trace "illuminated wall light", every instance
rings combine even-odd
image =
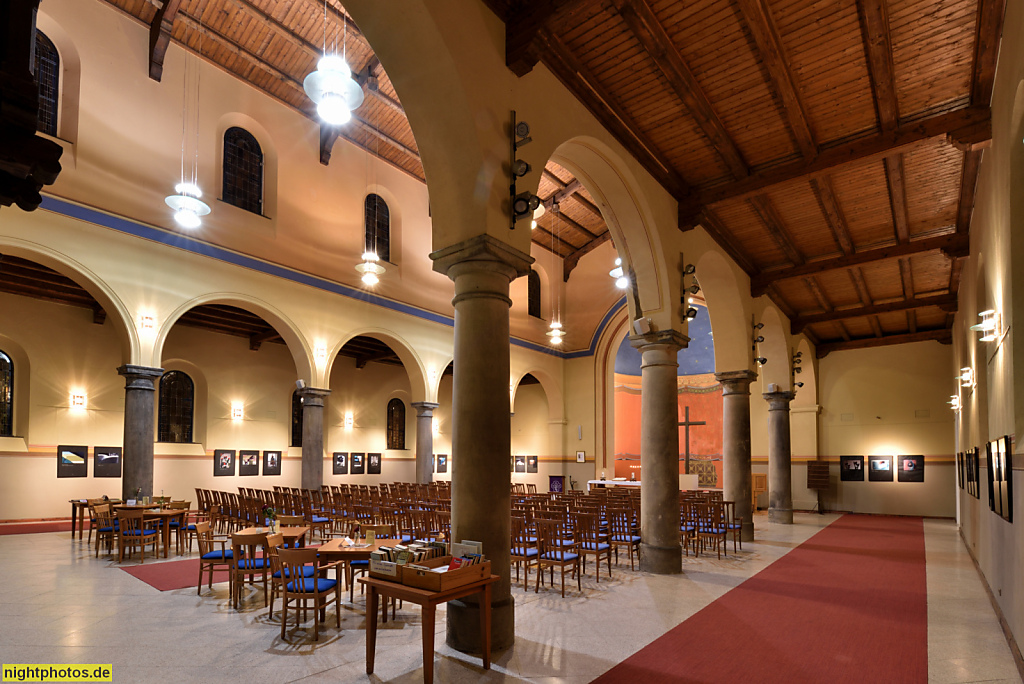
[[[961,408],[961,401],[959,395],[951,395],[951,399],[948,403],[951,405],[951,409],[958,412]]]
[[[314,353],[315,360],[317,364],[322,365],[326,361],[327,357],[327,351],[326,347],[322,345],[315,348]]]
[[[434,417],[432,420],[432,431],[435,436],[440,435],[440,423],[438,418]]]
[[[438,374],[436,367],[431,366],[428,371],[428,374],[431,384],[436,384],[437,380]]]
[[[983,333],[979,340],[985,342],[994,341],[1000,338],[1002,334],[1001,325],[1001,316],[995,309],[980,312],[978,316],[982,319],[980,323],[970,326],[970,330]]]
[[[349,430],[353,429],[354,425],[354,419],[353,414],[350,410],[344,414],[344,425],[345,429]]]
[[[87,407],[87,395],[84,393],[75,391],[71,393],[69,398],[70,407],[75,410],[85,410]]]
[[[240,402],[232,402],[231,407],[231,419],[234,421],[240,421],[244,419],[244,403]]]
[[[139,314],[139,329],[144,332],[152,332],[156,326],[156,318],[150,314]]]
[[[955,377],[960,381],[961,387],[969,388],[975,386],[975,382],[972,367],[965,367],[961,369],[961,375]]]

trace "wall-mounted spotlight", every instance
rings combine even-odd
[[[510,225],[510,230],[514,230],[517,222],[522,219],[533,214],[541,205],[540,198],[529,192],[518,193],[516,186],[516,181],[530,172],[532,167],[529,163],[516,157],[518,149],[532,141],[530,134],[530,126],[525,122],[516,120],[516,113],[512,110],[511,123],[510,150],[509,164],[510,180],[509,192],[511,208]],[[535,223],[531,223],[531,228],[536,228]],[[539,217],[533,216],[534,221]]]
[[[694,307],[689,307],[686,312],[686,317],[687,321],[695,319],[699,311]]]
[[[629,280],[625,273],[621,263],[621,258],[616,258],[615,263],[615,267],[609,271],[609,276],[615,279],[615,284],[618,289],[627,289],[629,286]]]
[[[767,364],[767,358],[763,357],[758,357],[754,360],[761,366],[763,366]]]
[[[794,383],[794,386],[798,388],[802,388],[804,385],[804,383],[802,382],[798,382]]]
[[[686,264],[683,270],[683,275],[691,275],[695,273],[695,266],[692,264]]]
[[[514,127],[513,128],[515,137],[514,144],[517,149],[533,141],[530,135],[530,127],[528,123],[524,121],[519,121],[514,123]],[[515,121],[515,112],[513,112],[513,121]]]
[[[762,335],[759,335],[753,339],[754,344],[755,343],[763,343],[765,338]]]
[[[701,290],[700,286],[696,283],[695,283],[687,288],[686,289],[692,294],[697,294]]]
[[[531,165],[528,162],[518,159],[513,162],[511,169],[513,175],[517,178],[522,177],[529,173],[532,169]]]
[[[530,215],[540,206],[541,202],[539,197],[529,192],[524,192],[514,196],[512,202],[513,224],[518,221]]]
[[[763,329],[764,325],[763,323],[757,323],[752,326],[754,330],[758,330]]]
[[[802,372],[802,368],[800,367],[794,367],[793,370],[794,373],[800,373]]]

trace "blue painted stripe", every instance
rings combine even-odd
[[[40,208],[54,213],[90,223],[125,234],[144,239],[294,282],[454,328],[454,318],[354,288],[252,257],[187,236],[54,197],[45,195]],[[511,337],[509,342],[515,346],[565,359],[586,357],[594,355],[599,337],[613,315],[625,305],[626,301],[623,297],[606,314],[597,328],[588,349],[566,353],[538,343]]]

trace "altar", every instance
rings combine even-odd
[[[612,480],[591,480],[587,482],[587,489],[589,493],[594,487],[616,487],[620,486],[633,487],[638,487],[642,484],[640,480],[628,480],[614,479]],[[682,491],[690,491],[700,489],[699,482],[699,476],[696,474],[679,474],[679,489]]]

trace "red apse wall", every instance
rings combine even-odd
[[[717,475],[717,486],[721,487],[723,438],[722,420],[723,402],[721,386],[714,382],[713,375],[697,376],[679,376],[678,381],[679,391],[678,411],[679,421],[684,420],[684,407],[689,406],[690,421],[705,421],[706,425],[690,427],[690,457],[712,458]],[[640,378],[616,374],[614,400],[615,454],[614,473],[607,476],[629,478],[632,471],[640,480],[640,417],[641,411]],[[685,442],[684,427],[679,427],[680,458],[683,458]],[[684,473],[685,463],[680,460],[679,472]]]

